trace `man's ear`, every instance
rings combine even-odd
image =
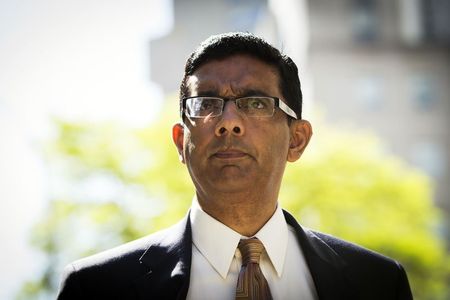
[[[309,142],[311,138],[312,134],[312,129],[311,125],[308,121],[304,120],[293,120],[290,126],[290,131],[291,135],[288,153],[287,160],[290,162],[294,162],[299,159]]]
[[[185,163],[184,154],[184,150],[183,152],[184,146],[184,127],[181,123],[177,123],[173,125],[172,132],[172,137],[175,144],[176,145],[179,156],[179,160],[183,163]]]

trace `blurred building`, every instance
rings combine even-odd
[[[245,1],[231,0],[173,0],[174,24],[172,32],[163,38],[151,42],[151,79],[160,84],[165,92],[176,92],[181,78],[184,64],[188,54],[207,36],[226,31],[250,31],[262,36],[283,49],[289,48],[287,52],[299,64],[301,80],[305,80],[304,76],[310,77],[314,106],[325,112],[325,118],[328,124],[355,124],[359,127],[371,130],[384,140],[392,153],[401,157],[429,174],[437,182],[435,198],[439,206],[450,212],[449,186],[450,154],[449,116],[450,112],[450,0],[279,0],[249,0]]]
[[[445,0],[310,0],[308,4],[310,28],[309,67],[313,76],[314,100],[317,105],[324,109],[329,124],[355,123],[360,127],[372,130],[387,143],[390,151],[423,170],[434,179],[437,184],[435,198],[438,205],[450,212],[449,162],[450,146],[450,2]]]
[[[185,62],[191,51],[197,47],[199,43],[210,35],[230,31],[249,31],[263,36],[271,42],[277,39],[276,21],[269,9],[265,0],[248,0],[244,1],[236,0],[173,0],[173,29],[168,35],[156,40],[151,41],[151,74],[152,80],[160,85],[165,93],[172,93],[178,91],[183,74]]]

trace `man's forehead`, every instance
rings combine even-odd
[[[189,95],[218,96],[247,96],[251,95],[272,96],[281,97],[275,78],[274,77],[273,84],[269,84],[266,82],[263,84],[258,84],[258,82],[252,81],[240,81],[220,82],[209,80],[202,80],[194,75],[189,78],[187,84]]]
[[[264,91],[267,93],[273,93],[278,92],[278,75],[276,69],[272,66],[261,61],[248,56],[235,56],[225,59],[211,61],[201,66],[191,75],[187,79],[186,83],[190,93],[207,92],[214,92],[217,94],[223,93],[223,89],[235,94],[244,93],[249,90]]]

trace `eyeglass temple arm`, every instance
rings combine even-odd
[[[298,118],[295,112],[282,101],[280,100],[279,99],[278,104],[279,108],[285,112],[287,114],[292,117],[296,119],[298,119]]]

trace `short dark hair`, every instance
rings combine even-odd
[[[182,102],[183,98],[190,96],[187,84],[188,77],[194,73],[199,67],[213,60],[218,60],[239,54],[245,54],[258,59],[276,68],[278,72],[280,90],[289,107],[294,110],[300,120],[301,119],[302,109],[302,94],[300,82],[298,74],[298,69],[296,65],[290,57],[282,53],[263,39],[250,33],[238,32],[232,32],[211,36],[201,43],[194,52],[192,52],[186,62],[184,74],[180,87],[180,112],[182,109]]]

